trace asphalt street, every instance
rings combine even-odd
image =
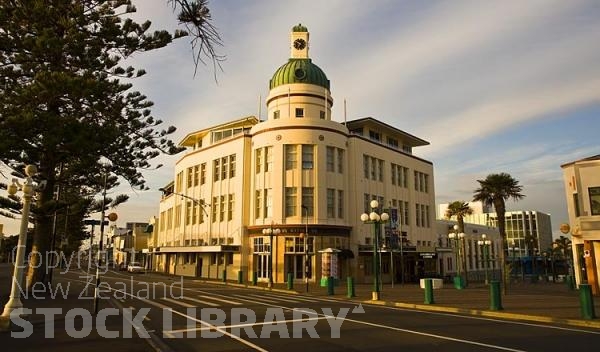
[[[20,351],[37,349],[44,344],[45,350],[80,351],[83,344],[87,346],[86,350],[175,351],[304,351],[308,350],[329,351],[387,351],[398,348],[407,351],[482,351],[492,350],[513,351],[557,351],[572,348],[588,349],[600,343],[600,331],[552,324],[531,323],[474,316],[372,305],[349,300],[274,290],[266,290],[213,284],[200,281],[152,274],[129,274],[122,272],[108,272],[103,277],[100,312],[119,312],[106,317],[106,331],[98,332],[101,323],[98,318],[91,320],[91,334],[78,340],[68,335],[69,320],[65,312],[55,317],[54,338],[44,338],[48,331],[48,322],[36,316],[30,318],[35,321],[33,335],[25,339],[15,339],[8,332],[0,333],[0,343]],[[82,272],[72,271],[56,276],[56,284],[69,285],[70,295],[69,306],[90,309],[93,287],[88,287],[87,298],[84,291],[87,281]],[[70,329],[85,331],[86,325],[78,316]],[[104,338],[107,333],[119,338]],[[36,301],[37,306],[44,307],[44,302]],[[128,329],[132,336],[127,338]]]

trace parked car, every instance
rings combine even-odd
[[[145,268],[138,262],[130,262],[127,266],[127,271],[131,273],[142,272],[146,271],[145,270]]]

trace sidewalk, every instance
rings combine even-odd
[[[397,284],[393,287],[389,284],[384,284],[380,292],[380,301],[371,301],[373,288],[372,284],[355,284],[355,297],[347,298],[347,287],[345,281],[340,281],[339,285],[334,288],[334,295],[327,295],[327,288],[310,283],[307,294],[312,295],[372,304],[391,306],[403,308],[474,315],[535,322],[542,322],[600,329],[600,319],[586,320],[582,319],[579,294],[579,290],[569,290],[565,283],[541,282],[536,283],[520,282],[513,283],[508,287],[507,294],[501,296],[502,310],[496,311],[490,310],[490,291],[488,286],[483,283],[470,283],[468,288],[460,290],[455,289],[451,284],[445,283],[443,288],[434,290],[434,304],[424,304],[424,290],[420,288],[418,284]],[[273,290],[291,292],[298,294],[306,294],[306,287],[304,283],[294,285],[293,290],[288,290],[286,284],[274,283]],[[594,304],[596,316],[600,316],[600,297],[594,297]],[[243,284],[239,286],[268,290],[263,282],[257,285]],[[194,281],[212,282],[216,284],[225,284],[219,281],[207,280],[196,280]],[[230,281],[226,285],[240,285]]]

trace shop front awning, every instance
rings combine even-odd
[[[240,252],[240,245],[216,245],[214,246],[178,246],[162,247],[154,248],[154,254],[167,253],[207,253],[230,252]]]

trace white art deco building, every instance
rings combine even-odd
[[[293,27],[290,39],[291,58],[276,70],[269,83],[270,91],[266,101],[267,120],[262,121],[252,115],[189,133],[179,144],[189,149],[176,163],[174,181],[165,186],[152,242],[153,266],[155,270],[181,275],[232,279],[283,282],[289,280],[319,282],[326,276],[341,278],[351,275],[359,282],[373,282],[374,225],[361,223],[360,214],[371,211],[370,200],[378,200],[382,211],[390,212],[393,220],[381,227],[378,252],[381,257],[381,272],[384,282],[397,278],[403,270],[406,281],[439,271],[436,244],[433,163],[413,155],[413,149],[428,142],[370,117],[342,123],[332,120],[331,110],[333,103],[328,77],[309,57],[309,33],[306,27],[299,25]],[[401,243],[403,253],[396,256]]]

